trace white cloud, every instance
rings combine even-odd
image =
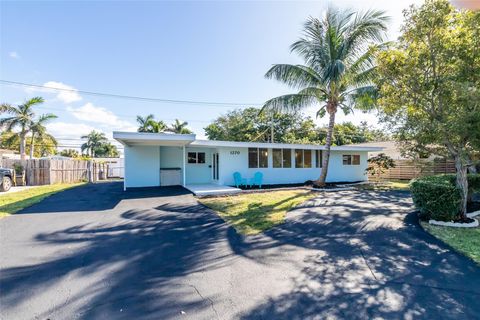
[[[119,119],[114,113],[107,109],[102,107],[98,107],[89,102],[82,106],[78,108],[67,107],[67,110],[73,114],[77,119],[94,123],[97,123],[104,126],[108,126],[109,129],[120,130],[135,131],[135,128],[130,122]]]
[[[13,52],[9,52],[9,57],[13,59],[20,59],[20,55],[15,51],[11,51]]]
[[[49,88],[44,88],[30,87],[25,90],[29,93],[38,92],[52,93],[56,95],[56,99],[65,103],[70,103],[82,100],[82,97],[79,95],[78,90],[73,87],[60,82],[52,81],[47,82],[42,85]],[[56,90],[52,88],[60,89],[62,90]]]
[[[46,125],[48,132],[58,139],[80,139],[81,136],[86,135],[93,130],[102,131],[92,126],[81,123],[52,122]]]

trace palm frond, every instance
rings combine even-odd
[[[306,86],[317,86],[321,84],[321,80],[318,74],[312,69],[306,66],[299,65],[283,64],[276,64],[269,69],[265,75],[266,78],[272,78],[282,82],[294,88],[302,88]]]
[[[295,112],[305,108],[313,104],[318,101],[315,96],[307,94],[287,94],[271,99],[264,103],[263,108],[262,106],[262,111],[269,110],[276,112]]]
[[[26,109],[30,109],[32,106],[43,103],[44,101],[45,100],[41,97],[34,97],[28,100],[23,104],[20,106],[24,106]]]
[[[15,114],[17,113],[17,108],[7,103],[2,103],[0,106],[0,113],[4,113]]]

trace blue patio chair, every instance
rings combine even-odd
[[[257,172],[253,175],[255,176],[250,180],[250,187],[253,187],[255,185],[259,186],[260,190],[262,188],[263,180],[263,173],[259,172]]]
[[[236,172],[233,174],[234,180],[235,185],[237,188],[242,185],[246,186],[247,184],[247,179],[241,177],[241,174],[238,172]]]

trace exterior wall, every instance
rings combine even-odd
[[[237,171],[241,173],[242,177],[249,179],[258,171],[264,173],[264,184],[279,184],[302,183],[308,180],[314,180],[319,178],[321,168],[295,168],[295,156],[292,148],[292,168],[273,168],[272,149],[268,149],[268,168],[248,168],[248,148],[235,148],[225,147],[213,148],[187,147],[185,154],[189,152],[205,152],[206,160],[204,164],[186,164],[186,184],[218,183],[212,180],[212,152],[219,152],[219,177],[218,184],[233,185],[233,173]],[[132,187],[160,186],[160,168],[183,168],[183,147],[137,146],[131,147],[125,146],[125,187]],[[364,172],[367,167],[368,152],[354,151],[332,151],[331,155],[327,182],[342,182],[365,181],[367,177]],[[360,165],[343,165],[342,155],[360,155]],[[312,152],[312,165],[315,166],[315,152]]]
[[[186,184],[193,184],[212,183],[212,153],[214,149],[210,148],[186,147],[186,160],[185,158],[186,165]],[[188,152],[205,152],[205,164],[190,164],[187,162],[188,156]]]
[[[183,154],[183,147],[164,146],[160,146],[160,167],[163,168],[182,168],[183,166],[182,158]]]
[[[258,171],[263,173],[263,178],[264,184],[279,184],[302,183],[308,180],[314,180],[318,178],[320,174],[320,168],[295,168],[294,152],[292,149],[292,168],[273,168],[273,164],[272,149],[268,149],[268,168],[248,168],[248,148],[219,148],[220,156],[220,184],[230,185],[234,185],[233,173],[237,171],[241,173],[242,177],[248,179],[253,177],[254,173]],[[329,170],[327,177],[327,182],[346,182],[363,181],[368,178],[364,173],[367,166],[367,160],[368,152],[348,152],[332,151],[330,159]],[[342,155],[355,154],[360,155],[360,165],[343,165]],[[314,167],[316,161],[314,152],[312,152],[312,164]]]
[[[125,162],[125,187],[137,187],[160,186],[160,148],[157,146],[135,146],[131,147],[125,146],[124,152]]]

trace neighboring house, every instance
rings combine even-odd
[[[0,149],[0,159],[19,159],[21,158],[20,154],[16,151],[7,149]]]
[[[233,172],[240,172],[244,178],[250,178],[258,171],[263,173],[263,184],[287,184],[302,183],[308,180],[314,180],[319,177],[323,150],[324,146],[304,144],[269,143],[196,140],[194,134],[175,134],[124,132],[114,132],[112,136],[124,146],[125,168],[124,188],[137,187],[177,185],[212,184],[230,186],[234,185]],[[342,146],[332,147],[327,182],[350,182],[366,180],[365,170],[367,166],[368,152],[381,151],[376,147],[357,147]]]
[[[402,155],[401,151],[398,145],[395,141],[382,141],[378,142],[370,142],[354,144],[349,144],[344,146],[357,147],[376,147],[382,149],[379,151],[369,153],[369,157],[373,157],[378,155],[379,153],[383,153],[390,157],[394,160],[413,160],[410,158]],[[440,156],[435,155],[431,154],[429,157],[421,159],[428,160],[432,160],[438,158],[443,158]]]

